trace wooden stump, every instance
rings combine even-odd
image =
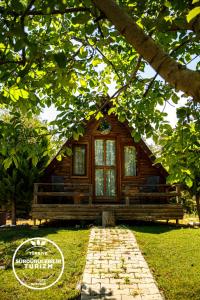
[[[103,211],[102,214],[102,226],[105,227],[111,226],[115,226],[115,216],[113,211]]]

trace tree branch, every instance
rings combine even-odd
[[[23,60],[17,60],[19,61],[12,60],[9,60],[5,61],[0,61],[0,65],[9,64],[16,64],[23,65],[24,61],[23,63]]]
[[[126,39],[136,50],[154,69],[157,72],[162,76],[165,81],[175,88],[184,92],[188,95],[193,97],[195,101],[200,101],[200,73],[186,68],[186,67],[178,63],[166,53],[161,48],[153,39],[145,34],[145,33],[123,9],[113,0],[94,0],[95,5],[99,8],[99,10],[104,12],[107,17],[115,26],[118,30]]]
[[[112,99],[119,96],[120,95],[122,91],[126,91],[126,90],[131,83],[133,79],[135,79],[137,73],[140,67],[141,62],[142,60],[142,56],[139,56],[138,61],[136,65],[136,67],[132,73],[129,79],[126,84],[119,88],[110,98],[111,99]]]
[[[53,15],[69,13],[84,12],[90,12],[90,10],[89,8],[79,7],[70,8],[66,8],[63,10],[55,9],[49,12],[46,12],[42,10],[34,10],[30,11],[29,9],[23,13],[24,12],[17,12],[13,10],[7,10],[1,7],[0,10],[0,14],[4,14],[18,17],[23,16],[37,16]]]

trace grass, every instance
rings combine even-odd
[[[180,228],[176,228],[168,226],[151,225],[149,226],[136,226],[132,228],[135,234],[140,247],[154,275],[160,289],[162,289],[167,300],[186,300],[190,299],[195,300],[200,300],[200,252],[199,248],[200,242],[200,229]]]
[[[80,293],[76,288],[77,283],[80,282],[81,277],[84,267],[89,234],[89,230],[75,230],[51,228],[42,228],[35,230],[27,228],[12,228],[10,229],[5,229],[0,231],[0,265],[4,264],[6,266],[6,270],[0,270],[0,299],[9,300],[19,299],[20,300],[33,300],[38,299],[51,300],[49,299],[59,300],[76,299]],[[22,286],[15,278],[12,270],[11,263],[13,254],[18,245],[24,240],[32,237],[45,237],[55,242],[62,250],[65,260],[65,268],[64,273],[58,283],[52,287],[42,291],[35,291]]]

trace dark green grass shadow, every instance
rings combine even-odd
[[[125,222],[122,224],[120,225],[125,226],[137,232],[155,234],[162,234],[171,231],[178,230],[181,228],[179,227],[174,226],[176,225],[167,224],[156,222],[134,221],[132,222]]]

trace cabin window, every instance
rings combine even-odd
[[[136,150],[134,146],[125,146],[124,149],[124,175],[127,176],[136,176]]]
[[[116,142],[115,140],[107,139],[96,139],[95,142],[95,195],[98,197],[114,197],[116,194]]]
[[[74,145],[73,148],[73,175],[76,176],[85,176],[86,174],[86,145],[81,144],[79,145]]]

